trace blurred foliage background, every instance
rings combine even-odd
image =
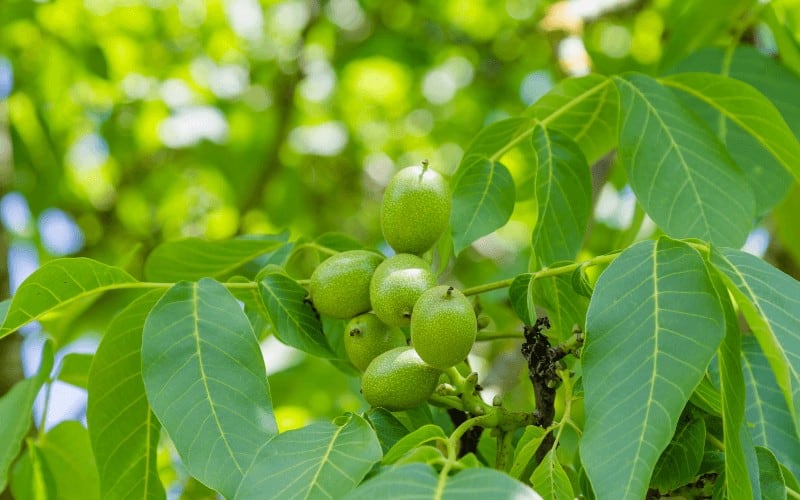
[[[427,158],[438,171],[452,174],[471,138],[487,123],[518,114],[566,76],[634,70],[659,75],[701,46],[727,46],[735,36],[770,56],[800,39],[800,0],[775,0],[765,6],[751,0],[570,0],[425,0],[418,2],[399,0],[58,0],[48,1],[6,0],[0,4],[0,248],[0,289],[6,298],[35,267],[54,257],[84,255],[139,271],[145,255],[161,241],[187,236],[221,239],[240,235],[291,232],[291,237],[315,237],[329,231],[345,232],[367,245],[385,249],[378,219],[381,191],[396,170]],[[285,429],[361,407],[357,380],[340,373],[324,362],[301,358],[267,339],[264,354],[273,358],[271,382],[278,415]],[[530,204],[520,203],[509,225],[460,254],[448,279],[468,286],[526,271],[532,217]],[[586,251],[607,252],[624,237],[634,215],[635,200],[608,160],[596,166],[597,207]],[[787,251],[771,237],[776,226],[767,218],[751,244],[761,254],[773,248],[772,260],[796,276],[799,233],[794,225],[783,230],[784,239],[796,241]],[[91,352],[111,308],[101,301],[92,319],[69,325],[72,350]],[[18,334],[0,342],[1,393],[21,375]],[[522,360],[501,358],[515,350],[500,341],[479,351],[490,361],[501,355],[486,383],[505,380]],[[499,329],[515,326],[501,290],[482,299]],[[82,418],[86,394],[72,388],[52,418]],[[522,153],[507,159],[513,174],[520,180],[527,161]],[[756,9],[770,11],[754,28],[736,32]],[[800,206],[797,189],[778,212],[791,213]],[[529,388],[517,395],[518,404],[529,405]],[[298,264],[295,274],[309,273],[312,264]]]

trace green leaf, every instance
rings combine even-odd
[[[266,274],[259,283],[259,289],[263,303],[274,326],[274,334],[283,343],[313,355],[328,358],[335,357],[325,338],[319,317],[307,300],[308,291],[285,274],[277,273]]]
[[[477,157],[499,160],[502,156],[529,136],[532,130],[533,120],[523,117],[516,117],[497,121],[479,131],[465,152],[453,180],[457,181],[459,176],[463,174],[466,163]]]
[[[41,466],[48,492],[47,498],[57,498],[61,500],[89,500],[100,499],[99,477],[92,452],[88,432],[78,421],[64,421],[49,431],[39,440],[34,444],[40,463],[36,466]]]
[[[557,459],[555,451],[551,449],[534,471],[531,480],[532,485],[535,490],[545,498],[557,500],[571,500],[575,498],[572,486],[567,475],[562,466]]]
[[[408,429],[390,412],[382,408],[371,408],[364,416],[374,429],[384,454],[391,448],[401,439],[409,433]]]
[[[262,445],[277,433],[265,368],[259,345],[248,319],[233,296],[222,285],[211,279],[203,279],[196,283],[180,282],[170,288],[151,310],[144,325],[142,344],[142,374],[147,396],[153,411],[172,440],[190,474],[227,497],[232,496]]]
[[[800,429],[800,420],[797,415],[800,410],[800,284],[789,276],[757,257],[738,250],[722,248],[712,250],[711,261],[719,271],[734,295],[739,306],[771,366],[793,418],[795,433]]]
[[[268,491],[270,499],[299,498],[340,498],[357,486],[370,470],[381,459],[381,448],[375,433],[365,420],[353,414],[339,419],[344,421],[337,425],[326,423],[316,423],[301,429],[286,432],[274,438],[265,445],[247,471],[240,487],[236,493],[236,498],[261,498]]]
[[[624,250],[600,276],[587,313],[585,346],[582,353],[586,422],[581,444],[581,458],[598,498],[637,499],[644,497],[655,464],[675,433],[678,419],[695,386],[699,383],[711,358],[724,334],[723,312],[701,255],[687,244],[663,237],[655,241],[643,241]]]
[[[740,246],[745,240],[751,228],[755,208],[753,194],[740,171],[716,137],[667,89],[647,76],[632,74],[623,78],[615,77],[623,109],[620,127],[619,159],[626,169],[631,186],[639,201],[650,216],[668,235],[679,238],[695,237],[719,245]]]
[[[441,427],[437,425],[429,424],[431,425],[425,425],[413,431],[398,441],[383,457],[382,464],[386,465],[390,465],[394,463],[407,453],[413,449],[431,442],[440,441],[446,441],[447,437]]]
[[[13,498],[17,500],[40,500],[55,496],[55,486],[52,478],[47,471],[41,454],[32,439],[28,437],[27,444],[27,452],[22,455],[13,467],[10,484],[10,490]]]
[[[149,281],[177,282],[183,280],[197,280],[205,277],[222,279],[227,277],[242,266],[262,255],[278,248],[284,242],[274,239],[238,239],[219,241],[209,241],[197,238],[187,238],[163,243],[154,249],[145,262],[144,275]]]
[[[462,162],[459,168],[458,175],[454,180],[451,225],[455,252],[459,253],[476,240],[503,226],[509,219],[513,211],[515,200],[515,191],[514,182],[507,168],[497,161],[489,160],[483,157],[473,156]]]
[[[721,138],[730,148],[740,142],[743,134],[751,137],[754,143],[748,144],[751,148],[760,149],[772,157],[753,166],[750,160],[754,158],[747,149],[741,151],[731,150],[735,160],[751,178],[757,201],[766,210],[775,205],[786,193],[791,183],[786,172],[800,180],[800,145],[780,113],[770,101],[756,89],[741,81],[709,73],[681,73],[662,80],[665,85],[676,89],[693,98],[692,104],[711,107],[712,111],[706,122],[721,134]],[[783,181],[783,185],[770,186],[770,190],[763,189],[759,182],[768,181],[776,176],[778,181]],[[775,162],[786,171],[782,172],[771,168]],[[741,159],[737,153],[745,153],[745,157]]]
[[[706,373],[690,397],[690,402],[712,415],[722,417],[722,404],[720,392],[713,385]]]
[[[498,471],[486,468],[469,468],[449,477],[440,485],[436,472],[427,464],[415,463],[401,466],[385,468],[377,475],[364,483],[345,497],[346,500],[373,500],[377,498],[402,498],[406,500],[428,500],[435,498],[442,500],[460,500],[466,498],[512,498],[516,500],[537,500],[543,498],[525,485]]]
[[[69,353],[62,358],[61,366],[57,378],[62,381],[81,388],[87,388],[90,367],[93,359],[93,355],[86,353]]]
[[[557,261],[574,259],[581,247],[591,212],[592,195],[591,174],[585,158],[575,142],[563,133],[538,126],[534,129],[532,140],[538,159],[538,165],[536,173],[536,193],[538,209],[538,217],[532,236],[532,245],[534,253],[542,267],[550,265]]]
[[[800,456],[796,453],[800,448],[800,439],[795,431],[791,414],[767,359],[764,355],[755,338],[751,336],[745,336],[742,340],[741,362],[746,383],[747,403],[745,413],[748,423],[748,428],[755,444],[770,449],[782,463],[786,465],[796,476],[800,474]]]
[[[50,261],[35,271],[20,285],[13,298],[6,317],[0,331],[1,338],[30,322],[41,318],[45,315],[77,301],[105,291],[122,288],[137,281],[122,269],[104,264],[87,258],[64,258]]]
[[[617,137],[619,98],[615,88],[607,77],[597,74],[592,74],[581,77],[565,79],[558,83],[545,95],[529,107],[525,112],[525,116],[530,116],[547,125],[548,129],[559,130],[578,144],[589,162],[594,162],[615,147]]]
[[[47,381],[53,366],[53,350],[52,343],[48,341],[43,346],[41,362],[36,374],[15,384],[9,391],[0,398],[0,441],[0,493],[4,490],[7,483],[10,466],[20,452],[22,443],[32,424],[33,403],[43,384]]]
[[[687,484],[696,477],[703,458],[706,436],[706,429],[705,422],[701,417],[680,423],[672,440],[661,455],[654,469],[650,484],[651,488],[657,488],[660,492],[665,493]]]
[[[751,500],[754,496],[747,465],[748,459],[745,448],[745,444],[742,440],[742,434],[747,432],[744,423],[746,395],[744,378],[740,360],[742,347],[741,335],[737,315],[728,293],[718,275],[714,274],[712,278],[725,315],[726,335],[719,347],[717,355],[719,374],[720,393],[722,400],[723,439],[725,448],[725,471],[724,478],[727,495],[730,500]],[[748,448],[753,448],[748,444]]]
[[[537,304],[547,310],[551,325],[548,336],[559,341],[565,340],[571,336],[575,325],[584,325],[589,302],[588,298],[575,292],[570,275],[558,275],[535,280],[533,287],[533,296]]]
[[[101,496],[105,498],[165,498],[165,492],[158,475],[156,457],[160,426],[149,406],[142,377],[142,332],[147,315],[164,294],[166,290],[153,290],[141,296],[116,315],[108,326],[94,356],[88,379],[88,392],[87,419],[91,441],[99,472]]]
[[[542,427],[528,425],[515,448],[515,454],[509,474],[514,478],[527,481],[532,475],[535,464],[535,453],[548,433]]]
[[[348,235],[343,233],[332,232],[320,235],[314,242],[318,246],[334,252],[342,252],[352,250],[359,250],[364,249],[364,245]]]
[[[533,325],[537,317],[533,297],[533,292],[532,287],[534,283],[529,272],[515,277],[508,289],[509,297],[513,311],[522,321],[526,325]]]
[[[750,46],[739,45],[729,59],[725,49],[717,48],[706,48],[698,51],[681,63],[676,69],[682,72],[706,72],[721,73],[751,85],[763,94],[774,104],[796,136],[800,137],[800,103],[796,98],[797,90],[800,80],[796,74],[789,70],[778,61]]]
[[[785,482],[780,465],[775,456],[769,449],[758,446],[755,447],[759,468],[759,476],[762,498],[764,500],[783,500],[787,499]]]

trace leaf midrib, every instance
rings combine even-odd
[[[200,371],[201,379],[210,409],[221,438],[230,457],[242,477],[244,472],[235,455],[228,441],[220,420],[208,385],[208,381],[203,363],[199,332],[198,285],[196,281],[192,286],[193,327],[192,335],[195,341],[196,351],[198,358],[198,364]]]

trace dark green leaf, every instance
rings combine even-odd
[[[380,498],[402,498],[406,500],[429,500],[434,497],[443,500],[460,500],[466,498],[481,498],[527,500],[542,499],[539,495],[523,484],[496,470],[484,468],[469,468],[445,479],[439,490],[439,479],[435,471],[430,466],[419,463],[384,468],[382,472],[364,483],[345,497],[348,500],[374,500]]]
[[[270,498],[276,500],[292,498],[340,498],[358,485],[381,456],[381,448],[375,433],[365,420],[356,415],[349,415],[342,424],[319,423],[281,434],[270,441],[261,449],[253,464],[246,472],[240,488],[236,491],[236,498],[248,499],[262,497],[268,492]]]
[[[703,418],[698,418],[679,423],[675,436],[661,455],[654,469],[650,484],[651,488],[656,488],[663,493],[671,491],[692,481],[696,476],[703,458],[706,436],[706,427]]]
[[[585,158],[575,142],[563,133],[538,126],[534,130],[532,140],[538,159],[538,165],[536,173],[536,196],[538,208],[538,216],[532,236],[532,245],[534,254],[543,268],[557,261],[574,259],[581,247],[591,213],[592,193],[591,174]]]
[[[374,429],[384,454],[409,432],[407,428],[390,412],[382,408],[371,408],[364,416]]]
[[[722,417],[722,404],[720,392],[714,386],[706,374],[695,389],[690,398],[690,402],[712,415]]]
[[[767,359],[764,355],[755,338],[751,336],[745,336],[742,340],[741,360],[746,386],[747,399],[746,414],[749,431],[755,444],[770,449],[782,463],[796,475],[800,475],[800,457],[797,452],[800,448],[800,440],[794,429],[792,416]]]
[[[165,290],[153,290],[137,299],[115,316],[107,328],[96,353],[89,373],[87,419],[91,441],[99,472],[101,496],[105,498],[165,498],[165,491],[160,481],[156,465],[156,456],[160,427],[148,404],[141,374],[142,366],[142,332],[147,315],[163,294]]]
[[[672,93],[650,78],[643,75],[633,74],[623,78],[614,78],[621,96],[622,114],[620,132],[619,159],[626,169],[631,186],[648,215],[670,236],[681,238],[695,237],[720,245],[739,246],[743,244],[751,228],[755,210],[754,197],[742,174],[718,140]]]
[[[692,98],[690,102],[694,110],[700,113],[708,125],[720,135],[720,139],[728,146],[736,162],[748,176],[761,212],[772,208],[786,193],[791,183],[791,175],[800,180],[800,145],[780,113],[764,95],[746,83],[728,77],[707,73],[680,73],[664,79],[665,84]],[[737,148],[744,140],[748,140],[745,148]]]
[[[726,334],[718,349],[717,358],[720,392],[722,406],[723,434],[725,453],[724,481],[727,495],[730,500],[749,500],[754,498],[748,467],[748,451],[752,449],[750,440],[742,441],[742,436],[746,431],[744,419],[745,413],[745,383],[740,361],[741,351],[741,335],[737,315],[727,291],[718,275],[714,273],[712,277],[725,316]]]
[[[474,156],[462,162],[459,168],[458,177],[454,180],[451,225],[455,252],[459,253],[476,240],[503,226],[508,220],[514,208],[515,194],[514,182],[507,168],[497,161],[489,160],[483,157]]]
[[[586,422],[581,444],[582,461],[598,498],[637,499],[644,497],[655,464],[675,433],[679,417],[694,388],[700,381],[711,358],[724,334],[723,312],[701,255],[689,245],[662,237],[656,241],[644,241],[626,249],[600,276],[587,313],[585,346],[582,353]]]
[[[795,435],[800,427],[800,420],[797,413],[800,409],[800,284],[789,276],[757,257],[738,250],[722,248],[712,250],[711,261],[718,269],[734,295],[739,306],[771,366],[793,417]]]
[[[333,252],[342,252],[352,250],[359,250],[364,249],[364,245],[348,235],[343,233],[333,233],[326,233],[320,236],[315,240],[315,244],[318,246]]]
[[[559,341],[565,340],[572,335],[575,325],[584,325],[589,301],[585,296],[577,294],[574,290],[570,275],[556,275],[535,280],[533,287],[533,296],[537,304],[547,310],[551,325],[549,336]]]
[[[235,299],[222,285],[209,278],[196,283],[182,282],[171,287],[152,309],[144,325],[142,344],[142,374],[147,395],[153,411],[172,440],[190,474],[228,497],[233,495],[261,446],[277,432],[264,364],[259,345],[248,319]]]
[[[163,243],[154,249],[147,259],[144,270],[145,277],[151,281],[175,282],[183,280],[196,280],[206,277],[222,279],[227,277],[242,266],[262,255],[281,246],[283,242],[273,239],[237,239],[221,241],[209,241],[196,238],[187,238]]]
[[[87,258],[65,258],[50,261],[35,271],[20,285],[13,298],[6,317],[0,331],[1,338],[28,323],[69,304],[105,291],[121,288],[137,281],[122,269],[104,264]]]
[[[526,138],[531,133],[533,120],[523,117],[518,118],[509,118],[495,122],[482,129],[475,137],[469,147],[467,148],[453,180],[457,181],[459,176],[462,175],[469,158],[475,157],[501,159],[503,155]]]
[[[785,483],[780,465],[775,456],[769,449],[759,446],[755,448],[759,466],[759,475],[762,498],[764,500],[785,500],[787,497]]]
[[[53,365],[53,350],[51,342],[46,342],[43,347],[40,365],[35,375],[17,383],[5,394],[0,399],[0,452],[0,492],[4,490],[7,483],[9,468],[20,452],[22,443],[32,424],[33,403],[42,386],[47,380]]]
[[[517,276],[512,282],[508,290],[510,300],[512,308],[517,316],[522,320],[525,325],[533,325],[536,319],[536,313],[532,289],[533,282],[530,273],[526,273]]]
[[[262,301],[274,326],[274,334],[283,343],[313,355],[327,358],[334,357],[332,352],[324,336],[319,317],[307,300],[308,292],[291,278],[281,273],[272,273],[263,277],[259,284]]]

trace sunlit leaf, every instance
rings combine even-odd
[[[533,117],[546,124],[548,128],[561,131],[578,144],[589,162],[594,162],[616,145],[619,99],[615,88],[607,77],[597,74],[591,74],[581,77],[564,79],[527,109],[524,115]]]
[[[87,388],[90,367],[93,359],[93,355],[85,353],[68,353],[62,360],[60,369],[58,372],[58,379],[62,381],[78,387]]]
[[[163,294],[165,290],[154,290],[142,296],[120,312],[108,326],[95,355],[88,379],[89,396],[87,410],[87,419],[91,441],[99,473],[102,498],[165,498],[165,491],[159,479],[156,463],[156,454],[159,437],[160,425],[153,414],[146,398],[144,385],[141,374],[142,366],[142,332],[147,315]]]
[[[447,437],[441,427],[437,425],[426,425],[417,429],[400,439],[383,457],[382,464],[386,465],[390,465],[398,461],[404,455],[415,448],[427,444],[446,440]]]
[[[106,291],[124,287],[137,281],[122,269],[104,264],[87,258],[65,258],[50,261],[32,273],[20,286],[13,297],[4,322],[0,330],[0,338],[52,311],[81,299]]]
[[[211,279],[204,279],[194,283],[181,282],[171,287],[152,309],[145,322],[142,341],[142,374],[147,396],[153,411],[169,435],[189,473],[226,496],[232,496],[259,450],[277,431],[264,364],[259,345],[248,319],[235,299],[222,285]]]
[[[196,238],[187,238],[163,243],[152,251],[145,262],[144,273],[146,278],[151,281],[175,282],[183,280],[197,280],[205,277],[222,279],[226,277],[242,266],[260,256],[281,246],[282,242],[275,239],[237,239],[221,241],[209,241]]]
[[[267,491],[270,498],[276,500],[292,498],[340,498],[358,485],[381,456],[381,448],[375,433],[365,420],[355,415],[350,415],[338,425],[326,423],[318,423],[296,430],[286,432],[274,438],[263,447],[250,468],[246,471],[241,485],[237,491],[235,498],[245,499],[262,497]]]
[[[655,463],[675,433],[679,417],[694,388],[700,381],[711,358],[724,334],[723,312],[701,255],[689,245],[662,237],[658,240],[638,243],[622,252],[599,278],[587,313],[585,346],[582,353],[586,422],[581,442],[581,458],[598,498],[640,499],[645,495]]]
[[[743,244],[751,228],[755,209],[753,192],[748,187],[743,175],[714,135],[668,90],[647,76],[633,74],[622,78],[613,78],[620,92],[622,111],[620,129],[619,157],[627,172],[631,187],[648,215],[670,236],[681,238],[694,237],[720,245],[737,246]]]
[[[45,342],[42,352],[42,357],[39,368],[34,376],[18,382],[5,394],[0,399],[0,452],[0,492],[4,489],[7,484],[9,469],[19,453],[24,439],[31,427],[32,421],[33,403],[42,386],[47,380],[53,365],[53,350],[51,342]]]

